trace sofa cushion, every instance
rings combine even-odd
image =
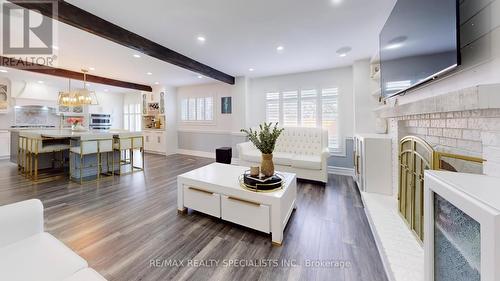
[[[80,270],[88,266],[87,262],[54,237],[46,232],[42,232],[20,241],[0,248],[0,280],[19,281],[35,280],[38,281],[54,281],[63,280]]]
[[[274,153],[273,154],[273,162],[275,165],[290,166],[292,165],[292,158],[294,157],[293,154],[289,153],[280,152],[276,152]]]
[[[258,150],[249,150],[242,154],[243,161],[244,160],[246,161],[260,163],[261,159],[261,152]]]
[[[103,277],[101,275],[91,268],[86,268],[79,271],[63,281],[105,281],[107,280]]]
[[[321,160],[321,156],[311,155],[295,155],[292,160],[292,167],[305,169],[316,170],[321,170],[321,164],[322,164]]]

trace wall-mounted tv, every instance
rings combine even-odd
[[[456,68],[460,63],[459,26],[458,0],[398,0],[380,34],[380,52],[381,86],[382,96],[386,99],[405,92]]]

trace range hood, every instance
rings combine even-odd
[[[57,108],[56,105],[56,101],[46,100],[35,99],[27,98],[14,98],[14,105],[17,107],[40,107]]]

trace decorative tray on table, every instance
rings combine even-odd
[[[242,187],[248,190],[256,192],[272,192],[283,188],[284,178],[281,174],[277,173],[270,177],[266,177],[262,174],[257,177],[255,176],[251,176],[248,169],[244,174],[240,176],[239,180]]]

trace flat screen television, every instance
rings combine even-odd
[[[381,92],[384,99],[403,93],[456,68],[460,63],[459,26],[458,0],[398,0],[380,34],[380,50]]]

